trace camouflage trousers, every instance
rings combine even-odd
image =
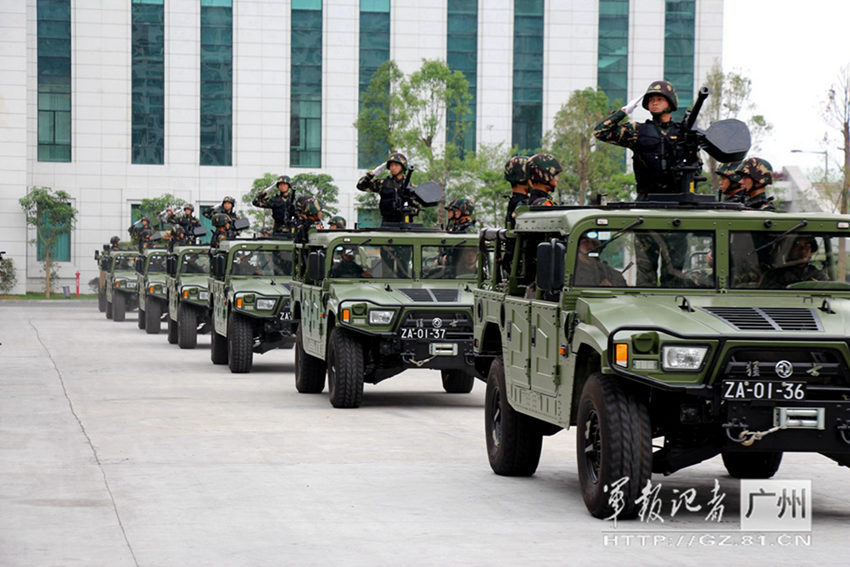
[[[682,272],[687,253],[687,235],[683,233],[669,233],[659,234],[654,232],[636,234],[635,239],[637,258],[637,287],[679,287],[683,285],[684,277]],[[659,258],[660,260],[660,273],[659,277]]]

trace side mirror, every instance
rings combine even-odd
[[[166,260],[166,269],[167,273],[171,276],[175,276],[177,268],[177,256],[168,256]]]
[[[218,254],[213,257],[212,266],[213,276],[217,279],[223,279],[225,275],[226,267],[226,255],[222,254]]]
[[[208,233],[205,227],[195,227],[192,232],[193,236],[200,237],[204,236]]]
[[[250,225],[249,219],[244,218],[233,221],[232,226],[232,230],[242,230],[247,229]]]
[[[565,256],[566,248],[563,243],[555,239],[551,239],[550,242],[546,242],[538,244],[537,249],[537,267],[536,282],[539,289],[551,292],[558,291],[563,288],[565,281]]]
[[[308,273],[310,280],[317,283],[323,281],[324,277],[325,253],[321,251],[317,251],[309,253],[308,262]]]

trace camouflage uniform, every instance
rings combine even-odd
[[[296,214],[294,193],[291,188],[291,181],[290,176],[280,176],[275,183],[275,189],[272,196],[265,191],[260,192],[252,202],[254,206],[271,210],[274,222],[273,231],[275,233],[289,232],[294,223]],[[283,184],[287,184],[290,188],[285,195],[280,187]]]
[[[194,207],[192,204],[188,204],[183,207],[183,214],[179,221],[180,226],[182,227],[186,238],[191,241],[194,240],[194,229],[202,226],[199,220],[192,214],[194,211]],[[189,213],[186,215],[186,209],[189,209]]]
[[[626,283],[624,278],[621,273],[604,262],[596,258],[591,258],[590,262],[583,262],[577,259],[575,268],[574,279],[574,285],[591,287],[602,286],[626,287]]]
[[[383,223],[399,223],[403,221],[399,192],[403,189],[405,174],[407,170],[407,159],[402,153],[392,153],[386,163],[388,168],[391,163],[398,163],[403,167],[398,175],[380,179],[376,178],[370,171],[358,181],[356,188],[361,191],[377,193],[380,199],[379,207]]]
[[[211,238],[210,243],[210,247],[217,247],[220,241],[225,240],[230,240],[236,236],[236,232],[230,228],[231,218],[227,213],[221,212],[212,215],[212,223],[215,230]]]
[[[515,211],[518,206],[528,203],[528,180],[525,173],[525,165],[528,159],[526,156],[513,156],[506,162],[504,170],[504,177],[511,185],[512,189],[512,193],[508,203],[505,220],[505,227],[511,229],[515,228]]]
[[[453,233],[466,233],[473,229],[475,222],[471,217],[474,212],[474,202],[468,198],[459,198],[453,200],[446,208],[447,211],[457,210],[460,216],[457,218],[450,218],[448,221],[447,231]]]
[[[203,214],[206,218],[213,219],[214,215],[219,214],[225,214],[229,217],[231,221],[239,220],[240,216],[236,213],[235,209],[236,201],[232,196],[226,196],[223,200],[221,204],[213,208],[204,211]],[[230,212],[227,212],[224,207],[224,202],[230,202],[232,205]]]
[[[741,166],[734,171],[742,177],[747,176],[752,180],[753,184],[746,194],[746,204],[750,209],[769,210],[776,209],[771,200],[768,199],[765,191],[767,186],[771,184],[773,179],[773,172],[771,164],[765,160],[757,157],[753,157],[745,160]]]
[[[740,183],[742,177],[735,170],[741,166],[742,162],[723,163],[715,170],[715,174],[728,180],[729,184],[725,189],[721,188],[724,201],[735,202],[744,202],[745,193]]]
[[[298,215],[297,225],[295,231],[295,238],[296,242],[305,243],[308,241],[308,235],[311,230],[322,230],[321,217],[321,205],[317,198],[306,195],[303,195],[296,200],[296,212]]]

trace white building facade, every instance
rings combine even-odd
[[[599,85],[614,99],[629,101],[659,77],[673,81],[687,104],[721,54],[723,0],[0,0],[0,248],[15,262],[18,282],[14,294],[43,288],[43,273],[33,230],[28,228],[18,201],[33,186],[46,186],[69,193],[80,217],[58,256],[61,283],[68,286],[79,271],[83,293],[96,273],[93,253],[114,234],[126,239],[133,204],[169,192],[200,207],[218,204],[226,194],[239,198],[266,172],[291,176],[312,171],[330,174],[340,189],[338,207],[351,224],[355,218],[355,184],[367,165],[358,153],[357,118],[359,94],[375,66],[389,57],[407,74],[419,68],[423,59],[443,59],[466,73],[475,94],[474,122],[467,144],[515,144],[533,151],[572,91]]]

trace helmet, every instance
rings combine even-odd
[[[187,203],[182,206],[183,210],[188,209],[192,212],[194,212],[194,207],[191,203]]]
[[[120,237],[116,235],[116,236],[111,237],[110,242],[113,245],[117,245],[120,241]]]
[[[404,154],[397,152],[390,155],[386,163],[388,168],[390,163],[397,163],[401,165],[403,171],[407,169],[407,164],[408,160]]]
[[[737,168],[735,172],[741,175],[750,177],[753,181],[753,188],[760,188],[771,184],[773,179],[773,172],[771,164],[765,160],[757,157],[753,157],[745,160],[741,166]]]
[[[311,215],[315,215],[321,212],[321,206],[318,200],[314,197],[307,195],[301,195],[296,202],[296,212],[301,215],[307,216]]]
[[[146,216],[142,216],[140,220],[141,223],[150,223],[150,219]]]
[[[715,174],[721,176],[728,178],[732,183],[736,183],[740,182],[741,177],[736,170],[741,166],[742,162],[738,161],[738,162],[723,163],[715,170]]]
[[[291,188],[292,183],[291,179],[289,176],[283,175],[278,177],[275,183],[276,186],[282,183],[288,184]]]
[[[517,185],[525,183],[528,181],[525,170],[525,165],[528,159],[526,156],[513,156],[506,162],[504,170],[504,179],[513,185]]]
[[[346,228],[346,219],[340,216],[334,216],[330,219],[329,224],[331,225],[335,225],[342,229]]]
[[[461,214],[461,216],[470,216],[473,214],[475,205],[471,199],[464,197],[463,197],[452,200],[446,208],[448,210],[458,210]]]
[[[671,83],[661,80],[663,81],[655,81],[649,85],[643,98],[642,105],[643,108],[648,110],[648,105],[649,97],[653,95],[660,95],[665,97],[669,103],[671,112],[676,111],[678,107],[678,97],[677,92]]]
[[[217,228],[224,227],[231,222],[231,217],[225,213],[217,213],[212,216],[212,222],[213,226]]]
[[[226,195],[222,201],[222,204],[228,202],[230,202],[235,208],[236,202],[234,198],[234,197],[228,195],[227,197]]]
[[[532,182],[547,185],[564,169],[555,157],[550,154],[536,154],[527,159],[525,166],[525,172],[528,179]]]

